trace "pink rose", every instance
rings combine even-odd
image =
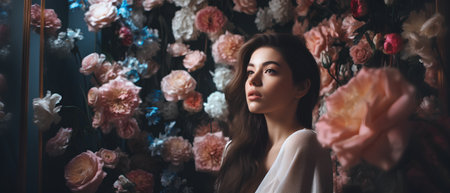
[[[326,147],[330,147],[335,153],[341,164],[345,167],[349,167],[354,165],[362,159],[384,170],[389,170],[401,157],[408,142],[409,130],[409,123],[408,118],[414,111],[417,105],[415,98],[415,90],[413,86],[408,83],[397,69],[391,68],[372,69],[364,68],[345,85],[341,87],[326,99],[327,109],[327,113],[321,117],[316,124],[317,136],[320,143]]]
[[[352,42],[348,40],[353,40],[355,35],[354,34],[355,30],[359,28],[365,24],[365,22],[356,20],[352,15],[348,15],[343,19],[341,27],[345,34],[345,35],[344,39],[348,42]]]
[[[142,6],[143,6],[145,11],[149,11],[154,8],[157,7],[161,6],[164,2],[164,0],[145,0],[142,2]]]
[[[226,33],[221,35],[214,43],[212,46],[212,54],[215,62],[229,65],[234,66],[237,61],[237,55],[239,50],[244,43],[244,37],[240,35],[230,33],[227,31]]]
[[[100,55],[96,53],[92,53],[84,58],[83,58],[80,70],[81,73],[85,75],[88,75],[92,73],[97,70],[100,66],[105,60],[105,55],[102,54]]]
[[[215,133],[209,133],[203,136],[197,137],[194,138],[193,146],[193,150],[195,158],[195,163],[196,171],[214,172],[219,170],[221,166],[222,162],[222,156],[224,148],[226,144],[229,140],[227,137],[223,137],[221,132],[217,132]]]
[[[102,170],[103,162],[101,158],[97,156],[92,152],[88,150],[87,152],[84,152],[78,155],[69,162],[65,167],[65,172],[64,176],[66,180],[66,184],[72,192],[79,193],[95,193],[106,175],[108,174]]]
[[[189,142],[188,140],[181,138],[183,137],[177,136],[179,137],[170,137],[165,140],[163,144],[162,156],[165,161],[170,162],[174,165],[177,166],[181,165],[182,163],[190,160],[192,156],[192,146]]]
[[[204,52],[197,50],[193,51],[191,51],[187,54],[183,60],[183,64],[185,68],[187,68],[189,72],[192,72],[204,66],[206,60],[206,56]]]
[[[366,1],[367,0],[351,0],[351,4],[350,5],[353,17],[356,18],[360,18],[366,15],[367,15],[368,11],[368,5]]]
[[[195,80],[187,71],[183,70],[173,70],[171,73],[164,77],[161,81],[161,89],[163,93],[166,100],[169,101],[174,101],[183,100],[189,93],[195,89],[197,83]]]
[[[109,26],[110,24],[118,19],[117,12],[117,8],[111,3],[104,2],[100,2],[100,3],[90,5],[88,10],[85,14],[85,18],[84,18],[88,26],[88,30],[94,32],[98,31],[102,28]]]
[[[105,113],[107,113],[109,118],[113,119],[120,118],[128,117],[132,115],[132,114],[141,102],[139,95],[141,88],[135,85],[127,79],[121,78],[120,77],[110,81],[99,88],[100,98],[99,105],[105,109]]]
[[[186,111],[196,113],[194,112],[199,112],[201,111],[203,107],[203,103],[202,94],[198,92],[194,91],[190,93],[189,93],[187,97],[184,99],[183,103],[183,107]]]
[[[135,188],[136,192],[141,193],[153,193],[154,183],[154,178],[152,174],[140,169],[136,170],[133,170],[129,172],[126,174],[126,178],[127,178],[135,184],[136,186]]]
[[[61,28],[61,21],[53,9],[45,9],[44,11],[45,17],[44,26],[45,30],[51,33],[53,33],[57,31],[57,30]],[[41,6],[37,4],[33,4],[31,7],[31,25],[36,28],[34,29],[38,32],[39,32],[41,16]]]
[[[402,49],[403,45],[403,41],[401,35],[396,33],[389,33],[391,34],[387,34],[383,37],[385,37],[384,47],[383,52],[386,54],[395,54],[399,52]]]
[[[196,13],[195,22],[195,26],[199,31],[211,34],[214,34],[220,31],[225,24],[227,20],[226,18],[220,10],[216,7],[210,6],[206,6],[200,10]]]
[[[350,50],[350,56],[351,56],[354,63],[357,64],[366,64],[372,56],[373,55],[373,51],[370,45],[367,41],[366,39],[361,39],[358,44],[351,47]]]
[[[176,57],[182,56],[187,54],[189,50],[189,46],[182,43],[176,42],[172,44],[168,44],[167,51],[171,56]]]
[[[63,154],[67,148],[72,133],[72,129],[70,128],[60,128],[56,135],[47,141],[46,148],[46,152],[51,156],[58,156]]]
[[[98,81],[102,84],[109,82],[109,81],[117,78],[118,77],[125,77],[125,72],[122,66],[114,62],[114,64],[112,64],[109,62],[105,62],[99,66],[94,72],[94,74]]]
[[[306,46],[314,57],[317,59],[320,58],[320,54],[327,46],[325,37],[322,33],[319,27],[315,27],[304,33],[304,37],[306,42]]]
[[[118,147],[116,150],[110,150],[102,148],[100,150],[95,153],[98,157],[102,158],[102,160],[104,163],[104,167],[110,168],[114,169],[119,161],[121,156],[122,156],[122,153]]]
[[[253,15],[256,14],[257,10],[257,4],[256,0],[233,0],[233,1],[235,5],[233,8],[234,11],[241,12],[249,15]]]
[[[136,137],[138,133],[139,135],[140,130],[137,122],[135,118],[131,118],[127,119],[123,119],[117,120],[115,122],[117,127],[116,131],[119,137],[123,138],[124,139],[130,139]]]

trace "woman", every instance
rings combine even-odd
[[[297,37],[287,34],[259,34],[247,42],[240,50],[236,75],[225,90],[226,98],[230,112],[231,133],[232,142],[226,147],[224,160],[217,181],[217,193],[262,192],[260,193],[332,192],[332,172],[329,154],[317,141],[315,132],[311,130],[312,124],[312,111],[318,99],[320,80],[319,70],[315,61],[302,41]]]

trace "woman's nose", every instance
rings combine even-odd
[[[256,72],[250,77],[249,84],[252,86],[261,86],[262,84],[261,76],[260,73]]]

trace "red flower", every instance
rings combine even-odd
[[[367,4],[368,3],[364,0],[351,0],[351,4],[350,4],[353,17],[356,18],[360,18],[366,15],[368,11]]]
[[[152,174],[140,169],[136,169],[138,170],[133,170],[127,173],[126,176],[126,177],[136,185],[136,192],[139,193],[153,193],[154,182],[154,178]]]
[[[131,46],[133,42],[133,35],[132,37],[131,30],[128,28],[123,26],[123,27],[120,28],[119,33],[119,37],[121,40],[122,45],[127,46]]]
[[[395,33],[385,34],[384,50],[382,51],[386,54],[395,54],[399,52],[402,48],[403,44],[403,41],[400,34]]]

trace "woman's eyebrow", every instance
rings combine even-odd
[[[267,61],[263,63],[262,62],[262,66],[266,66],[272,64],[274,64],[278,66],[282,66],[277,62],[273,61]],[[249,63],[248,66],[250,66],[254,67],[255,65],[253,63]]]

